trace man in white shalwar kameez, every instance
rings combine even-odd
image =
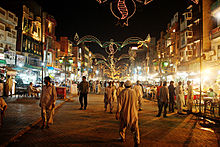
[[[193,99],[194,95],[193,97],[193,89],[191,83],[191,81],[187,81],[187,86],[188,84],[187,90],[188,94],[187,95],[186,106],[187,104],[187,112],[188,114],[192,113]]]
[[[135,85],[133,89],[135,90],[136,94],[137,98],[138,96],[139,111],[143,110],[142,109],[142,102],[143,92],[142,88],[140,84],[140,81],[137,81],[137,85]]]
[[[121,138],[120,140],[124,142],[125,140],[125,133],[127,128],[129,127],[134,136],[134,140],[135,144],[136,145],[140,144],[140,138],[138,122],[138,118],[137,101],[136,92],[132,89],[131,88],[132,84],[129,80],[125,82],[125,89],[121,92],[119,96],[117,109],[116,116],[117,121],[119,118],[120,122],[119,134]]]
[[[53,114],[52,116],[55,107],[55,103],[56,101],[57,95],[55,87],[51,84],[50,77],[46,77],[45,76],[44,81],[46,85],[44,85],[42,91],[40,100],[40,104],[39,104],[41,108],[41,114],[43,122],[42,129],[47,128],[49,128],[48,121],[50,120],[52,123],[51,117],[53,117]]]
[[[114,103],[113,95],[112,82],[109,82],[107,87],[105,88],[104,101],[105,105],[104,108],[105,106],[105,111],[107,111],[107,107],[109,103],[110,106],[110,113],[112,113],[113,107],[113,101]]]
[[[178,85],[175,89],[176,98],[176,102],[178,111],[177,113],[180,114],[182,114],[182,110],[183,106],[184,102],[183,104],[184,100],[184,95],[182,86],[182,82],[180,81],[179,80]]]

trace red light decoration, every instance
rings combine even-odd
[[[118,9],[120,12],[122,16],[121,19],[123,19],[127,18],[128,14],[128,10],[126,4],[125,5],[125,0],[119,0],[118,3]]]

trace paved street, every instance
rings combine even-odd
[[[55,112],[54,125],[48,129],[40,130],[40,124],[35,125],[33,128],[8,146],[133,146],[133,137],[129,130],[127,134],[126,143],[117,142],[118,134],[118,128],[119,122],[115,120],[115,115],[104,111],[103,104],[103,95],[89,95],[89,99],[88,110],[79,110],[79,105],[77,97],[74,102],[67,102]],[[204,130],[195,116],[191,115],[187,116],[179,116],[175,114],[169,114],[167,118],[159,118],[155,117],[157,111],[157,107],[155,102],[144,100],[144,111],[139,112],[139,122],[141,138],[141,146],[210,146],[215,147],[219,146],[217,136],[212,130]]]

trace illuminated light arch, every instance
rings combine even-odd
[[[126,45],[133,44],[138,44],[139,41],[143,41],[144,40],[139,37],[131,37],[127,38],[124,42],[123,41],[122,48],[126,46]]]
[[[96,58],[99,59],[97,58],[102,59],[105,61],[107,61],[107,60],[102,54],[98,53],[97,53],[95,54],[94,54],[92,58]]]
[[[95,37],[91,35],[88,35],[83,37],[77,42],[77,46],[78,45],[85,42],[94,42],[100,45],[100,47],[103,47],[101,41]]]

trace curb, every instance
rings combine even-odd
[[[0,145],[0,147],[3,147],[8,146],[9,143],[13,142],[18,138],[20,137],[28,131],[34,126],[39,123],[42,119],[41,117],[39,118],[33,123],[28,126],[20,131],[13,137],[9,139],[10,140]],[[55,107],[55,110],[61,107],[65,102],[66,101],[62,102]]]

